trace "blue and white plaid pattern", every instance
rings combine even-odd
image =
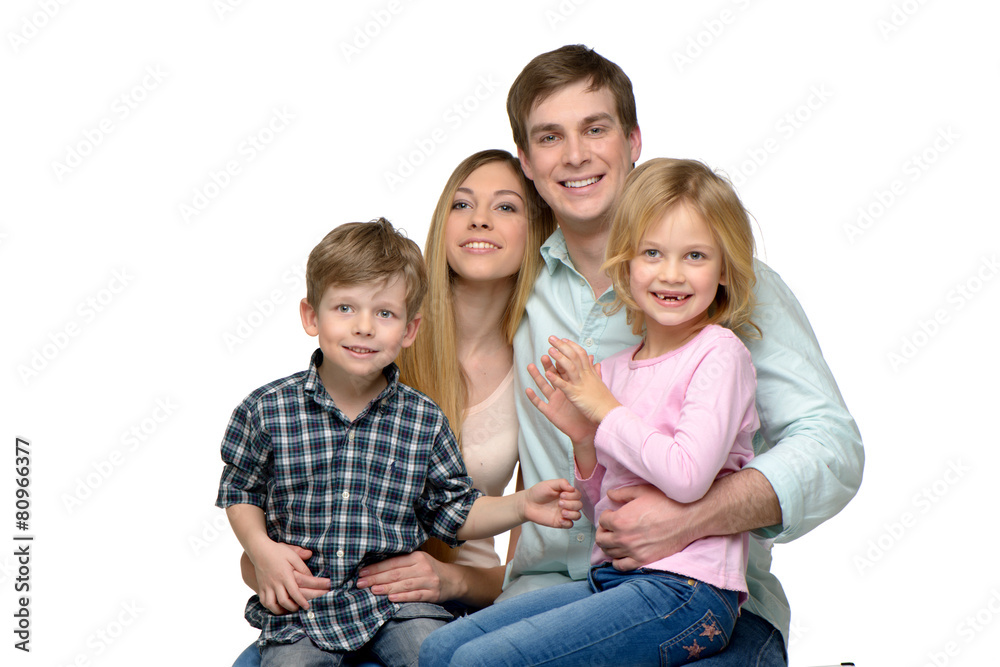
[[[389,386],[351,422],[336,406],[324,388],[318,374],[323,352],[315,351],[309,369],[254,390],[234,411],[222,443],[223,472],[216,505],[252,504],[264,508],[269,538],[313,550],[308,565],[315,576],[331,578],[331,593],[311,601],[309,611],[275,617],[254,596],[249,599],[245,616],[252,626],[262,628],[261,641],[285,643],[307,637],[326,650],[353,651],[365,644],[399,607],[385,598],[353,586],[361,566],[417,549],[430,535],[456,545],[455,535],[480,492],[473,489],[455,439],[442,412],[428,397],[398,382],[398,368],[393,364],[384,370]]]

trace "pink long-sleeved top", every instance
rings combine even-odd
[[[607,490],[647,483],[653,484],[675,501],[689,503],[702,497],[717,478],[741,469],[753,457],[752,438],[759,425],[754,403],[756,379],[750,355],[743,343],[728,329],[710,324],[682,347],[657,358],[640,360],[632,359],[642,344],[629,348],[602,361],[602,379],[622,406],[609,412],[596,430],[595,445],[598,463],[590,477],[583,480],[577,467],[575,481],[583,496],[584,512],[595,524],[602,511],[619,507],[607,497]],[[674,555],[643,565],[650,569],[673,572],[726,589],[747,593],[745,575],[748,539],[746,534],[701,538]],[[596,544],[590,561],[596,565],[610,560]]]

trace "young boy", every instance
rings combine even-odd
[[[234,531],[254,565],[261,595],[250,598],[244,615],[253,626],[260,628],[261,665],[302,665],[314,656],[335,665],[346,656],[369,652],[384,664],[415,664],[422,639],[452,617],[444,608],[426,603],[397,604],[354,586],[358,571],[366,564],[417,549],[430,535],[452,544],[494,535],[528,520],[564,529],[580,516],[579,493],[565,480],[548,480],[509,497],[486,497],[471,487],[455,440],[441,411],[427,397],[397,381],[396,355],[414,341],[421,320],[418,311],[426,290],[426,272],[418,245],[398,234],[387,220],[350,224],[333,229],[311,253],[307,265],[307,297],[299,304],[303,328],[320,343],[307,370],[269,384],[251,393],[234,411],[222,445],[223,471],[217,505],[225,508]],[[309,574],[330,579],[330,592],[307,603],[295,576]],[[288,543],[312,551],[309,569]],[[268,609],[300,609],[280,616]]]

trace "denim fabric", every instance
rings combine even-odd
[[[710,657],[700,663],[698,667],[788,667],[783,638],[780,632],[764,619],[743,609],[737,622],[728,648],[723,652]]]
[[[589,582],[577,582],[528,593],[449,624],[429,637],[422,647],[420,664],[425,667],[480,665],[508,665],[514,667],[530,665],[565,666],[596,665],[679,665],[720,652],[728,644],[738,612],[738,594],[667,572],[643,570],[622,573],[607,565],[592,569]]]
[[[359,651],[347,654],[323,651],[306,638],[292,644],[272,645],[264,648],[267,659],[263,659],[256,643],[251,645],[240,654],[232,667],[266,667],[276,665],[330,666],[375,667],[417,666],[419,648],[424,639],[453,618],[450,612],[438,605],[429,603],[404,603],[393,617],[383,625],[373,639]]]

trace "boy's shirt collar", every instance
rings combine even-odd
[[[310,363],[303,386],[304,393],[311,396],[316,403],[325,409],[336,413],[346,422],[351,423],[337,406],[333,399],[326,390],[319,375],[319,368],[323,360],[323,354],[321,349],[317,348],[312,355]],[[381,412],[386,412],[396,397],[398,385],[399,370],[397,364],[393,363],[384,368],[382,372],[387,382],[386,388],[361,411],[354,421],[362,418],[376,405]]]

